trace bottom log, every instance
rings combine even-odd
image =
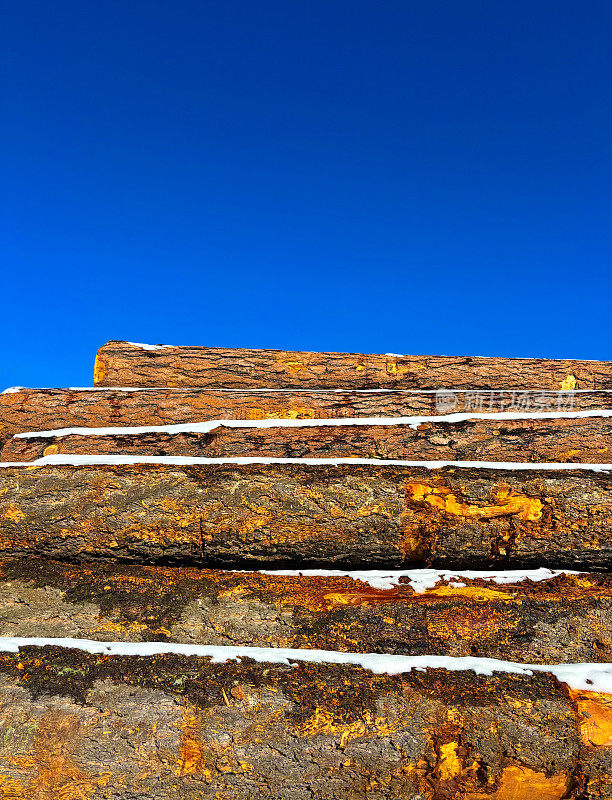
[[[612,797],[612,696],[572,689],[549,673],[478,675],[471,671],[428,670],[378,675],[355,664],[298,662],[291,665],[244,660],[213,663],[205,658],[173,654],[144,656],[98,655],[56,647],[23,647],[19,653],[0,653],[0,797],[48,800],[211,798],[218,800],[268,798],[279,800],[336,800],[408,798],[415,800],[556,800]]]

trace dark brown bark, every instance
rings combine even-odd
[[[589,417],[585,418],[520,419],[514,420],[476,419],[457,422],[429,421],[415,427],[407,424],[286,427],[261,428],[220,426],[207,433],[158,433],[96,435],[71,434],[49,437],[11,438],[4,447],[0,458],[7,462],[31,461],[49,454],[130,454],[175,455],[195,457],[321,457],[352,457],[415,460],[455,460],[459,461],[611,463],[612,459],[612,417]]]
[[[549,580],[503,583],[463,577],[442,579],[426,591],[416,594],[406,576],[390,589],[379,589],[351,576],[283,575],[113,564],[72,564],[30,559],[0,563],[0,636],[85,638],[103,641],[170,641],[190,644],[262,646],[418,655],[479,656],[525,663],[602,662],[612,661],[612,577],[602,574],[561,575]]]
[[[124,559],[139,562],[182,562],[197,565],[261,563],[280,564],[349,564],[359,566],[418,564],[476,568],[497,565],[598,569],[612,567],[612,489],[609,472],[584,469],[524,469],[449,467],[438,469],[407,465],[270,463],[245,465],[227,464],[148,464],[71,466],[57,465],[0,468],[0,552],[17,556],[37,554],[55,558]]]
[[[317,389],[354,388],[436,389],[440,387],[472,389],[612,389],[612,362],[533,359],[514,359],[470,357],[409,356],[320,353],[197,347],[164,347],[152,350],[119,341],[111,341],[98,350],[94,371],[94,383],[101,386],[161,386],[221,388],[313,388]]]
[[[98,427],[160,425],[217,419],[320,418],[430,416],[440,413],[463,412],[485,413],[503,411],[574,411],[612,408],[612,392],[601,391],[585,392],[502,391],[495,393],[459,390],[444,396],[431,392],[407,391],[299,391],[227,391],[210,389],[142,389],[137,391],[49,389],[22,389],[0,394],[0,443],[16,433],[71,427]]]
[[[245,661],[213,664],[202,658],[166,655],[149,657],[95,656],[65,649],[27,647],[18,654],[0,654],[0,700],[4,734],[0,742],[0,776],[4,797],[44,800],[126,800],[142,796],[154,800],[190,800],[195,797],[235,800],[270,798],[276,800],[406,800],[574,800],[610,798],[612,759],[609,695],[570,691],[550,674],[478,676],[471,672],[449,672],[439,669],[393,675],[375,675],[357,666],[298,663],[295,667]]]

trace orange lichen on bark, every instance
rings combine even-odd
[[[453,741],[440,745],[439,749],[440,753],[440,758],[438,766],[439,772],[440,781],[450,781],[461,773],[463,768],[462,763],[457,753],[458,743]]]
[[[31,764],[35,771],[35,775],[22,795],[16,795],[21,799],[41,798],[41,800],[90,800],[98,790],[108,783],[112,773],[101,773],[96,776],[89,775],[74,761],[74,754],[82,734],[82,722],[74,715],[50,710],[41,717],[34,736]]]
[[[248,408],[247,418],[251,420],[272,419],[313,419],[317,416],[314,408],[303,407],[287,408],[281,408],[273,410],[268,410],[258,407],[258,408]]]
[[[483,602],[495,600],[500,600],[509,601],[513,599],[514,595],[506,591],[475,585],[454,585],[451,583],[439,586],[428,590],[428,595],[463,598]]]
[[[302,361],[295,361],[285,360],[282,358],[280,358],[277,363],[286,372],[291,375],[295,374],[309,367]]]
[[[481,606],[474,608],[461,607],[461,613],[457,613],[457,609],[452,607],[432,608],[428,609],[427,620],[427,629],[429,634],[450,641],[461,639],[475,643],[482,640],[500,638],[511,628],[516,627],[516,618],[486,606]]]
[[[100,384],[104,379],[106,375],[106,371],[101,357],[98,352],[95,359],[94,366],[93,379],[94,385]]]
[[[101,624],[92,631],[94,633],[112,633],[122,635],[129,635],[133,633],[139,633],[145,630],[150,630],[150,626],[144,623],[140,623],[135,620],[125,624],[118,622],[107,621]],[[168,634],[169,632],[165,629],[161,629],[157,628],[154,632],[161,632]]]
[[[323,599],[330,605],[361,605],[405,602],[406,603],[414,602],[429,603],[432,597],[466,599],[478,602],[486,602],[494,600],[510,601],[514,599],[514,595],[509,592],[476,585],[454,585],[446,583],[440,586],[428,589],[423,593],[414,592],[407,584],[387,589],[379,589],[365,586],[361,590],[338,591],[324,594]]]
[[[583,743],[589,747],[612,747],[612,694],[574,690],[570,690],[570,694],[582,719],[580,723],[580,732]]]
[[[25,514],[14,504],[10,503],[6,505],[1,517],[2,518],[14,523],[18,523],[25,518]]]
[[[397,361],[387,361],[385,364],[385,370],[388,375],[396,377],[397,376],[401,377],[401,376],[405,375],[411,371],[409,368],[403,365],[398,365]]]
[[[562,390],[567,391],[574,391],[577,387],[577,380],[574,374],[568,374],[566,378],[561,382],[560,386]]]
[[[181,741],[179,759],[175,772],[175,776],[180,776],[198,773],[203,774],[205,778],[210,778],[211,772],[204,768],[204,751],[201,736],[201,724],[194,710],[185,702],[180,726],[181,730]]]
[[[569,776],[559,773],[548,776],[543,772],[538,772],[526,767],[516,766],[509,766],[504,769],[498,786],[493,793],[475,792],[469,792],[464,796],[464,800],[561,800],[566,794]]]
[[[184,503],[174,498],[167,497],[159,499],[152,500],[151,504],[156,507],[167,513],[171,513],[176,522],[180,528],[185,528],[198,522],[200,518],[200,514],[197,508],[192,508],[186,507]]]
[[[21,780],[0,774],[0,797],[3,800],[24,800],[27,796],[23,784]]]
[[[527,521],[536,521],[541,518],[543,505],[540,500],[519,494],[514,494],[506,487],[500,487],[494,491],[492,505],[479,506],[475,504],[460,502],[448,487],[441,486],[437,487],[418,483],[407,483],[406,488],[406,494],[407,500],[417,503],[422,503],[438,509],[450,515],[486,519],[491,519],[503,516],[518,515],[519,519]]]
[[[398,726],[384,716],[376,717],[369,711],[365,711],[361,717],[351,722],[345,721],[337,717],[328,709],[316,707],[311,717],[296,730],[299,736],[313,736],[321,734],[333,735],[338,737],[339,744],[342,748],[350,741],[367,735],[388,736],[396,730]]]
[[[362,719],[355,720],[351,723],[345,723],[336,719],[334,715],[327,709],[316,708],[312,717],[304,724],[299,729],[299,734],[303,736],[313,736],[321,734],[328,734],[339,735],[340,745],[344,746],[351,740],[364,735],[366,730],[366,722]]]

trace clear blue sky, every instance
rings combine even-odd
[[[7,2],[2,37],[2,249],[0,385],[89,385],[96,348],[110,338],[144,342],[348,351],[611,358],[611,278],[612,6],[608,0],[419,1],[303,0],[38,2]]]

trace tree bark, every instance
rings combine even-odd
[[[98,427],[162,425],[221,419],[292,419],[427,416],[455,412],[487,413],[504,411],[537,412],[580,411],[612,408],[612,393],[601,391],[570,392],[518,391],[508,390],[490,393],[485,391],[459,390],[443,394],[405,390],[339,391],[267,391],[196,389],[142,389],[135,391],[116,389],[24,389],[0,393],[0,444],[16,433],[72,427]]]
[[[275,350],[260,350],[165,346],[157,349],[147,349],[125,342],[111,341],[98,350],[94,371],[94,383],[100,386],[160,386],[222,388],[300,388],[329,389],[344,388],[437,389],[441,387],[471,389],[612,389],[612,362],[533,359],[517,359],[465,357],[411,356],[294,352]]]
[[[207,433],[188,432],[170,433],[151,431],[134,434],[71,434],[10,439],[2,449],[1,460],[8,462],[32,461],[48,454],[139,454],[199,457],[240,457],[307,458],[352,457],[415,460],[455,460],[459,461],[608,463],[612,462],[612,418],[599,416],[584,418],[473,419],[458,422],[430,421],[414,426],[409,424],[278,427],[266,428],[220,426]]]
[[[525,663],[612,662],[612,576],[601,574],[562,575],[536,582],[527,579],[504,583],[462,576],[442,578],[418,594],[405,576],[392,588],[380,589],[352,576],[286,575],[114,564],[77,564],[30,559],[0,562],[0,636],[80,638],[107,641],[165,641],[209,645],[240,645],[402,654],[486,657]]]
[[[298,662],[291,666],[244,661],[212,664],[207,659],[172,655],[141,657],[97,656],[55,647],[26,647],[17,654],[0,654],[0,708],[4,734],[0,741],[0,780],[5,797],[52,800],[126,800],[141,796],[156,800],[189,800],[195,796],[225,800],[304,800],[403,799],[440,800],[543,800],[610,798],[612,767],[610,696],[571,691],[549,674],[517,675],[499,672],[486,676],[435,669],[392,675],[371,673],[357,666]]]
[[[189,563],[195,565],[282,564],[400,566],[405,564],[476,568],[500,565],[606,570],[612,566],[612,490],[609,472],[584,469],[520,469],[448,466],[437,470],[413,465],[274,463],[245,464],[132,464],[6,466],[0,469],[0,553],[60,558],[119,559],[141,562]]]

